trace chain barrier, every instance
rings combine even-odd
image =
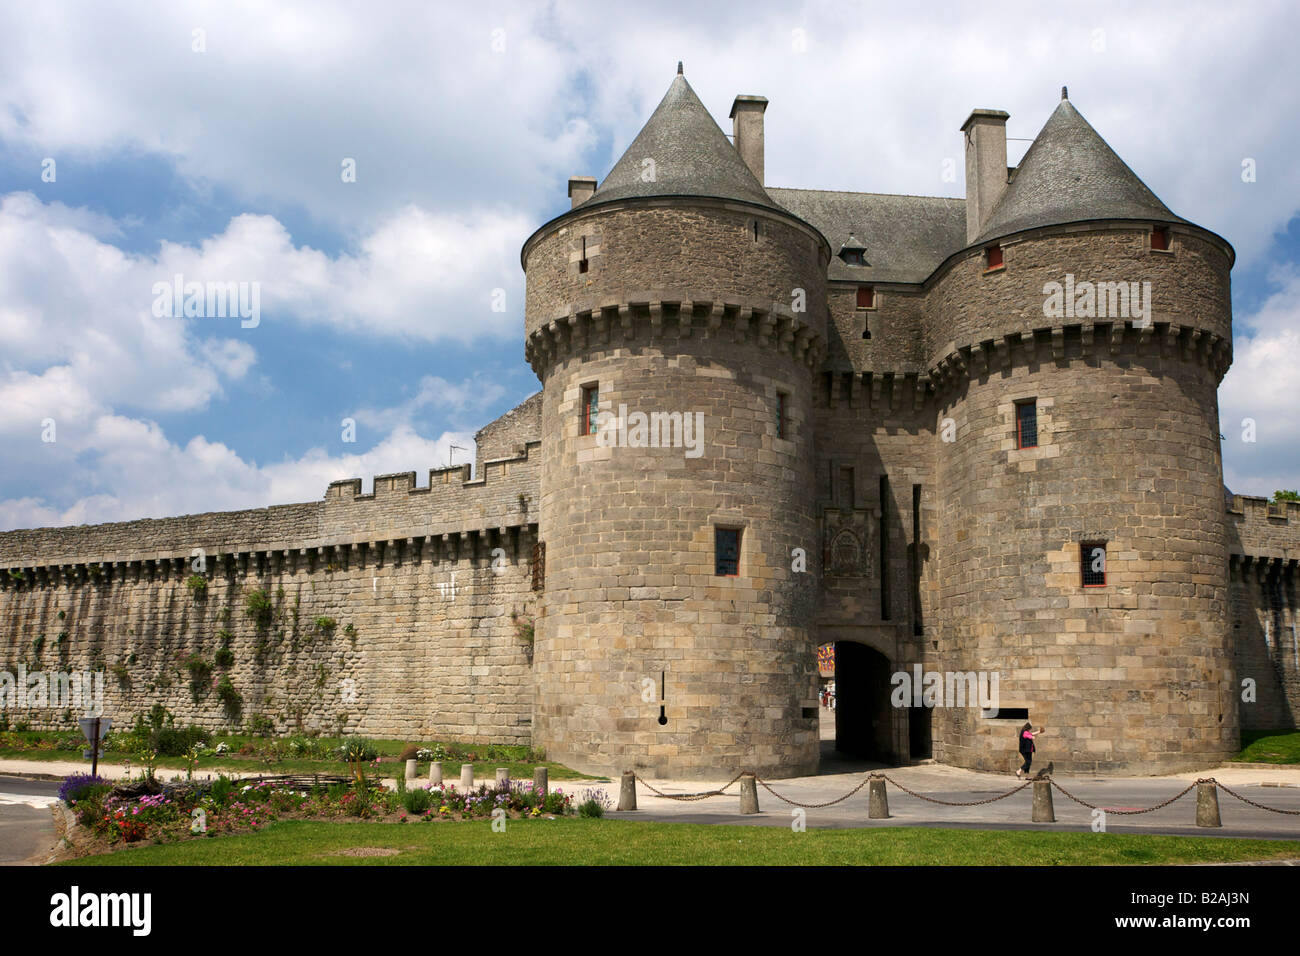
[[[885,774],[873,771],[869,773],[851,790],[842,796],[822,803],[804,803],[790,799],[777,792],[764,780],[755,776],[756,783],[777,799],[789,805],[806,809],[823,809],[845,801],[858,793],[873,779],[882,779],[908,795],[926,802],[953,807],[980,806],[997,802],[1024,790],[1035,782],[1033,778],[1004,793],[978,801],[949,801],[919,793],[901,784]],[[1072,794],[1049,776],[1044,780],[1070,800],[1090,810],[1103,810],[1106,814],[1125,815],[1140,815],[1165,808],[1185,796],[1199,784],[1212,783],[1240,801],[1258,809],[1286,815],[1300,815],[1300,810],[1288,810],[1265,806],[1237,793],[1214,778],[1200,778],[1175,795],[1149,808],[1126,810],[1106,808],[1088,802]],[[671,794],[662,792],[638,775],[634,778],[655,795],[665,799],[683,801],[695,801],[723,795],[747,773],[741,772],[719,789],[689,794]]]
[[[848,799],[857,793],[873,779],[877,774],[872,773],[862,780],[853,790],[841,797],[821,804],[807,804],[794,801],[779,794],[770,787],[767,782],[756,777],[756,782],[775,797],[785,803],[794,806],[806,809],[819,809],[831,806]]]
[[[1032,784],[1035,780],[1031,779],[1019,786],[1000,795],[978,801],[964,802],[947,801],[927,796],[913,791],[901,785],[884,774],[879,774],[882,778],[904,792],[919,799],[930,802],[947,806],[976,806],[988,804],[998,801],[1021,791]]]
[[[1148,813],[1165,807],[1173,803],[1195,788],[1197,784],[1204,781],[1198,781],[1192,784],[1174,796],[1149,808],[1128,810],[1106,808],[1091,804],[1077,797],[1069,792],[1053,779],[1051,785],[1071,800],[1091,810],[1096,810],[1100,809],[1107,814],[1126,815],[1138,815]]]
[[[691,794],[668,794],[659,790],[635,773],[634,778],[657,796],[666,799],[682,801],[686,802],[706,799],[711,797],[725,795],[725,791],[744,776],[746,772],[741,772],[728,783],[719,789]]]
[[[1226,786],[1211,778],[1209,782],[1214,782],[1218,788],[1223,790],[1242,802],[1259,809],[1281,814],[1292,815],[1300,815],[1300,810],[1288,810],[1265,806],[1247,798],[1235,792]]]

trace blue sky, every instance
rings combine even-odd
[[[445,464],[450,444],[471,445],[472,432],[538,388],[523,359],[521,243],[536,226],[567,208],[567,177],[606,174],[666,90],[678,62],[722,126],[734,94],[765,94],[768,185],[960,196],[965,184],[942,181],[942,162],[961,157],[960,124],[974,106],[1009,110],[1008,136],[1033,138],[1068,83],[1074,104],[1173,211],[1220,233],[1234,244],[1235,365],[1220,390],[1227,483],[1241,494],[1300,486],[1300,163],[1300,77],[1289,47],[1300,16],[1286,4],[1065,4],[1013,18],[984,18],[975,5],[849,10],[841,3],[717,5],[687,4],[439,4],[227,3],[10,5],[0,15],[0,437],[0,528],[116,520],[317,499],[330,480]],[[175,274],[261,284],[261,320],[154,318],[150,286]],[[1257,442],[1242,442],[1240,421],[1255,419]],[[356,442],[343,442],[342,419],[356,420]],[[355,159],[356,182],[342,182],[341,164]],[[1244,159],[1255,160],[1256,181],[1242,182]],[[56,441],[42,441],[43,421],[54,420]],[[491,310],[495,290],[504,290],[506,311]],[[1028,143],[1011,143],[1013,163]]]

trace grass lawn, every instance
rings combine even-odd
[[[351,766],[343,761],[293,756],[269,760],[265,754],[241,755],[233,752],[224,755],[205,755],[195,763],[196,772],[218,772],[284,774],[313,773],[351,775]],[[474,762],[475,779],[493,781],[497,767],[508,767],[512,779],[531,780],[534,766],[546,766],[550,780],[592,779],[559,763],[523,760],[525,747],[499,746],[498,750],[507,756],[501,759],[479,759]],[[0,745],[0,759],[83,762],[82,749],[36,749]],[[234,752],[246,744],[265,746],[270,740],[246,735],[213,735],[212,746],[225,742]],[[39,738],[47,740],[75,735],[74,731],[11,731],[4,735],[8,740],[20,739],[26,742]],[[371,739],[380,756],[395,758],[407,744],[425,742],[396,739]],[[139,755],[108,748],[100,763],[120,765],[129,758],[133,769],[141,765]],[[157,769],[182,771],[187,767],[184,757],[161,757],[157,759]],[[462,763],[457,760],[443,760],[444,779],[454,782],[458,779]],[[389,759],[378,766],[384,777],[404,774],[404,765]],[[343,742],[343,738],[320,738],[322,744],[336,748]],[[429,763],[421,762],[418,766],[418,778],[427,780]],[[486,750],[486,746],[460,745],[467,750]],[[373,776],[373,771],[368,764],[367,771]],[[87,772],[91,763],[86,759]]]
[[[1244,761],[1279,764],[1300,764],[1300,732],[1284,730],[1265,731],[1251,730],[1244,730],[1240,733],[1242,737],[1243,751],[1234,759]]]
[[[272,824],[256,833],[129,848],[115,853],[78,859],[63,865],[528,865],[532,864],[735,865],[981,865],[996,864],[1043,865],[1172,864],[1300,857],[1300,841],[1283,841],[1073,832],[952,830],[915,828],[792,831],[785,827],[729,826],[564,818],[553,820],[511,820],[503,833],[492,832],[490,821],[402,824],[294,821]],[[399,850],[394,856],[342,855],[349,851],[383,850]]]

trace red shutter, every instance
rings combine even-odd
[[[857,308],[864,309],[869,309],[874,307],[874,288],[871,286],[859,286],[857,289]]]
[[[994,245],[986,248],[986,269],[993,269],[1003,266],[1003,255],[1000,245]]]
[[[1167,228],[1157,227],[1152,229],[1151,242],[1151,248],[1154,250],[1167,251],[1169,248],[1169,234]]]

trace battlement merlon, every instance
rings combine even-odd
[[[1261,496],[1233,495],[1227,505],[1227,514],[1234,534],[1230,540],[1230,551],[1235,559],[1259,559],[1293,565],[1300,561],[1300,501],[1275,501]]]
[[[525,442],[518,455],[484,462],[479,477],[472,477],[468,464],[431,470],[428,487],[415,488],[415,472],[376,476],[374,492],[362,495],[360,478],[330,483],[323,501],[255,509],[83,526],[28,529],[0,532],[0,574],[8,579],[10,570],[63,569],[84,576],[88,569],[141,564],[164,568],[191,560],[200,550],[211,567],[232,556],[273,555],[294,559],[318,556],[327,549],[383,546],[391,542],[477,543],[484,535],[518,539],[536,534],[540,458],[530,454],[541,442]]]

